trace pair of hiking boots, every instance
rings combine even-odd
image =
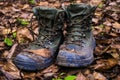
[[[92,33],[91,29],[92,17],[96,8],[97,7],[86,4],[71,4],[67,6],[62,10],[54,8],[44,7],[42,6],[33,8],[34,15],[35,15],[39,25],[39,34],[38,39],[29,45],[27,49],[24,50],[18,54],[14,60],[14,62],[18,68],[25,70],[33,71],[36,70],[40,70],[45,68],[49,66],[55,61],[57,65],[68,67],[81,67],[86,66],[92,63],[94,59],[93,52],[93,50],[95,46],[95,40]],[[67,31],[65,35],[63,35],[63,31],[64,23],[67,25],[66,30]],[[56,62],[55,60],[56,58]]]

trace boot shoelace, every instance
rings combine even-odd
[[[59,23],[59,22],[63,22],[63,19],[60,14],[57,13],[55,16],[58,16],[59,20],[55,17],[54,20],[51,21],[52,24],[51,28],[50,26],[45,25],[46,22],[41,22],[42,20],[40,20],[41,18],[40,17],[38,23],[41,28],[41,30],[40,31],[42,31],[42,30],[46,32],[46,34],[43,33],[41,32],[39,32],[39,34],[40,36],[38,36],[38,39],[35,42],[32,43],[39,46],[42,47],[42,48],[46,46],[44,45],[47,42],[48,44],[52,44],[52,40],[54,40],[56,35],[56,37],[59,31],[59,29],[56,29],[56,28]],[[58,20],[57,22],[54,21]],[[41,37],[39,38],[39,37]],[[45,19],[45,18],[44,18]],[[45,21],[45,20],[44,20]],[[55,27],[56,26],[56,27]]]
[[[68,31],[66,35],[67,37],[65,41],[66,44],[75,44],[81,46],[82,46],[82,43],[84,43],[83,40],[83,38],[86,38],[86,33],[91,31],[90,25],[91,27],[90,23],[91,24],[89,20],[90,17],[91,19],[91,15],[92,14],[88,15],[84,18],[81,20],[76,20],[74,21],[69,25],[68,26],[69,29],[66,31]],[[76,28],[75,30],[73,29]],[[76,27],[76,25],[77,25],[77,26]]]

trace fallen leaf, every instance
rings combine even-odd
[[[94,26],[93,34],[96,35],[100,34],[103,30],[104,29],[98,26]]]
[[[62,5],[58,2],[60,1],[57,1],[53,4],[55,5],[51,7],[54,7],[58,8]]]
[[[48,2],[53,3],[57,0],[48,0]]]
[[[7,56],[9,53],[10,52],[6,50],[6,52],[5,50],[2,56],[3,57],[7,58]]]
[[[17,33],[16,37],[19,43],[21,43],[22,41],[25,42],[23,40],[33,41],[33,39],[32,35],[31,35],[29,30],[25,27],[21,27],[17,29]]]
[[[41,73],[46,73],[50,72],[54,73],[58,71],[59,69],[59,67],[55,65],[51,65],[51,66],[43,70]]]
[[[100,11],[96,11],[95,14],[96,18],[100,19],[102,15],[102,12]]]
[[[47,58],[51,56],[51,53],[49,49],[39,49],[35,50],[23,50],[26,51],[31,52],[35,54],[37,54],[43,57],[47,57]]]
[[[103,24],[107,26],[112,26],[112,23],[108,20],[106,20]]]
[[[110,6],[114,6],[117,5],[116,2],[110,2],[109,4]]]
[[[51,72],[49,73],[44,74],[44,78],[45,76],[46,78],[49,77],[54,76],[52,75],[56,74]]]
[[[95,72],[93,74],[95,80],[107,80],[107,78],[103,75],[101,73]]]
[[[55,65],[52,65],[47,68],[36,74],[37,77],[40,77],[41,75],[46,76],[51,76],[57,73],[59,69],[59,67]]]
[[[33,73],[27,72],[23,72],[24,76],[23,77],[24,79],[31,78],[29,79],[34,80],[36,76],[36,73],[31,72]]]
[[[4,30],[3,28],[2,34],[5,35],[10,33],[11,31],[11,29],[9,28],[7,29],[6,27]]]
[[[88,69],[86,69],[84,73],[86,75],[90,74],[90,70]]]
[[[103,1],[101,0],[90,0],[90,3],[93,5],[98,5]]]
[[[92,74],[88,74],[87,77],[88,80],[94,80],[94,76]]]
[[[94,67],[94,69],[104,71],[102,70],[106,70],[110,69],[116,65],[118,64],[116,63],[118,63],[116,59],[112,58],[108,58],[110,59],[101,59],[95,62],[97,62],[97,63]]]
[[[8,80],[21,79],[20,74],[20,72],[17,68],[12,62],[10,59],[8,62],[3,64],[4,65],[1,69],[1,72],[6,76]]]
[[[28,18],[29,14],[25,13],[22,13],[22,15],[20,15],[20,19],[21,18],[25,19]]]
[[[111,45],[110,51],[109,49],[107,52],[108,53],[111,55],[113,55],[111,56],[118,60],[120,59],[120,57],[118,51],[116,49],[120,49],[119,47],[116,48],[116,46],[112,46],[115,44]]]
[[[21,11],[21,10],[14,7],[11,7],[12,11],[18,12]]]
[[[3,50],[5,46],[4,42],[0,42],[0,50]]]
[[[118,64],[120,67],[120,61],[119,59]]]
[[[80,72],[79,72],[77,76],[76,80],[87,80],[85,76]]]
[[[116,79],[116,80],[120,80],[120,75],[118,75]]]
[[[113,23],[113,28],[117,28],[120,29],[120,24],[118,22],[114,22],[116,23]]]
[[[48,6],[49,3],[46,1],[45,2],[41,2],[37,4],[40,6]]]
[[[24,4],[22,8],[23,9],[24,9],[31,7],[27,4]]]
[[[92,23],[93,21],[96,25],[98,23],[99,19],[97,18],[92,18]]]
[[[120,24],[118,22],[114,22],[116,23],[113,23],[113,29],[112,30],[117,33],[120,33]]]
[[[120,35],[115,34],[117,33],[110,32],[110,34],[109,35],[114,37],[118,37]]]
[[[109,26],[105,26],[105,30],[106,34],[110,34],[109,33],[111,29],[111,27]],[[108,23],[108,25],[109,25],[109,24]]]
[[[1,34],[0,35],[6,35],[12,33],[16,31],[16,29],[14,27],[12,30],[9,28],[2,28],[1,30],[0,28],[1,33],[0,31]]]
[[[120,0],[115,1],[118,3],[120,3]]]

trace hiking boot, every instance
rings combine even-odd
[[[63,29],[63,20],[64,12],[63,10],[59,10],[54,8],[50,8],[41,6],[39,7],[37,7],[33,8],[34,16],[35,14],[37,21],[38,19],[39,29],[39,35],[36,41],[32,42],[28,47],[29,48],[27,48],[18,54],[14,60],[14,62],[18,68],[25,70],[33,71],[38,70],[44,69],[45,68],[49,66],[53,63],[54,58],[56,54],[56,52],[59,47],[59,45],[60,45],[63,38],[62,27]]]
[[[86,66],[92,63],[94,59],[93,52],[93,51],[95,47],[95,40],[91,31],[92,15],[93,15],[96,8],[97,7],[86,4],[70,4],[70,5],[65,8],[64,8],[66,12],[67,17],[66,21],[67,23],[67,27],[66,31],[67,31],[64,43],[60,46],[60,49],[58,54],[56,63],[61,66],[72,67],[81,67]]]

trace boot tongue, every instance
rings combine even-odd
[[[40,15],[40,17],[53,20],[55,17],[56,12],[57,14],[57,9],[53,8],[52,8],[41,6],[42,7],[37,7],[33,8],[33,11],[34,15],[39,17]]]
[[[91,6],[87,4],[85,4],[81,3],[83,4],[70,4],[67,8],[67,9],[70,13],[71,17],[72,17],[76,14],[77,15],[83,15],[90,14],[93,10],[93,13],[96,8],[95,6]],[[73,13],[74,15],[72,15]]]

